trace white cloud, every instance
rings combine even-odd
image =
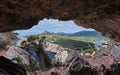
[[[87,29],[80,26],[78,26],[72,21],[61,21],[53,19],[49,19],[48,21],[48,19],[44,19],[37,24],[39,25],[36,25],[29,29],[25,30],[18,30],[14,32],[18,32],[21,36],[25,35],[23,36],[28,35],[38,34],[44,32],[44,31],[55,32],[55,33],[58,32],[72,33],[85,30],[94,30],[92,29]]]

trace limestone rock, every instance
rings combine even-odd
[[[22,46],[22,42],[27,41],[27,38],[24,37],[22,38],[18,41],[17,46],[21,47]]]
[[[60,63],[64,64],[66,59],[68,55],[67,51],[58,51],[56,55],[55,56],[54,60],[57,62],[62,62]]]
[[[29,65],[30,64],[29,55],[30,57],[29,53],[22,49],[18,47],[12,46],[2,55],[5,57],[11,60],[16,59],[17,60],[18,59],[19,60],[20,58],[21,64],[23,64]],[[33,59],[33,61],[34,61],[34,60]]]
[[[65,49],[61,46],[53,43],[47,42],[46,42],[43,44],[44,50],[56,53],[60,51],[63,51]]]
[[[110,52],[114,57],[116,61],[116,62],[120,64],[120,47],[115,47],[117,48],[114,47]]]

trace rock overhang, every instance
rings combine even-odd
[[[93,28],[101,33],[102,35],[110,38],[113,39],[118,42],[120,41],[120,4],[120,0],[30,0],[1,0],[0,3],[0,32],[4,32],[13,30],[22,29],[26,29],[30,28],[38,23],[38,21],[43,19],[44,18],[48,18],[57,19],[65,21],[68,20],[72,20],[78,25],[89,28]]]

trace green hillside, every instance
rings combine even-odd
[[[47,32],[44,32],[44,33],[36,35],[34,36],[37,37],[46,37],[46,41],[52,42],[53,43],[58,44],[66,48],[77,49],[83,49],[90,48],[94,47],[94,44],[91,42],[98,40],[97,38],[92,38],[94,37],[89,38],[91,37],[87,38],[89,37],[85,37],[71,36],[72,37],[66,36],[62,36],[55,34]]]
[[[91,37],[97,37],[102,38],[102,36],[96,31],[79,31],[81,32],[77,32],[69,35],[70,36],[78,36]]]
[[[34,36],[40,36],[41,37],[41,36],[46,36],[47,41],[54,41],[56,38],[62,38],[62,39],[71,39],[71,40],[76,40],[76,41],[83,41],[83,42],[95,42],[95,41],[100,41],[101,40],[101,38],[98,37],[93,37],[93,36],[90,37],[90,36],[89,37],[86,37],[86,36],[68,36],[68,35],[59,35],[60,34],[50,33],[50,32],[45,32],[41,34],[39,34]],[[103,39],[103,38],[102,39]]]

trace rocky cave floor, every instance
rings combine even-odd
[[[63,67],[53,68],[48,71],[42,72],[37,75],[120,75],[120,58],[119,60],[120,54],[120,49],[119,47],[115,47],[117,48],[114,48],[110,51],[104,51],[97,55],[98,56],[93,57],[93,56],[82,57],[78,54],[80,53],[74,52],[70,53],[66,60],[65,65],[65,67]]]

